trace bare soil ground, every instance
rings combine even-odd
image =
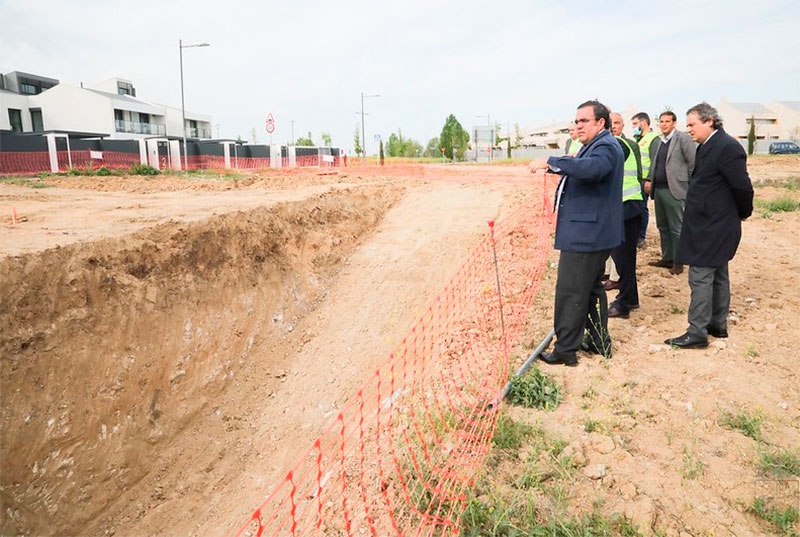
[[[46,189],[0,183],[0,418],[2,422],[0,481],[0,535],[232,535],[379,362],[384,359],[460,265],[492,218],[501,217],[540,188],[521,166],[420,166],[408,169],[353,169],[330,174],[295,173],[187,178],[48,177]],[[744,226],[743,242],[731,267],[734,317],[728,339],[715,341],[708,350],[676,351],[661,343],[686,329],[687,279],[645,265],[658,256],[656,223],[652,220],[647,250],[640,252],[640,308],[627,320],[611,320],[615,356],[609,362],[583,355],[579,367],[547,369],[564,388],[566,399],[554,413],[513,410],[517,418],[534,420],[567,441],[585,469],[569,487],[569,503],[577,512],[598,503],[669,535],[766,535],[771,530],[746,510],[754,496],[760,443],[718,424],[724,412],[757,411],[763,415],[762,434],[772,445],[797,452],[800,441],[800,397],[795,343],[799,338],[800,213],[757,213]],[[756,158],[749,166],[759,200],[799,195],[782,184],[800,178],[800,158]],[[554,270],[550,270],[530,319],[525,341],[535,344],[550,330]],[[586,420],[603,425],[587,434]]]

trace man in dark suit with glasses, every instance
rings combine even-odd
[[[605,263],[613,248],[621,244],[623,237],[622,185],[624,156],[618,142],[611,133],[610,109],[595,100],[585,102],[578,106],[574,123],[582,146],[577,155],[535,159],[527,166],[532,173],[543,171],[562,175],[556,194],[557,218],[555,240],[555,248],[560,251],[554,310],[554,326],[557,339],[552,353],[543,353],[541,359],[546,363],[573,366],[578,364],[576,353],[579,349],[611,357],[611,341],[607,328],[607,300],[602,281]]]

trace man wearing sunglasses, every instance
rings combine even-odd
[[[574,121],[579,140],[583,145],[575,156],[550,157],[546,159],[535,159],[527,166],[532,173],[540,171],[562,175],[556,194],[557,218],[555,240],[555,248],[560,251],[554,309],[554,326],[557,339],[552,353],[542,353],[541,360],[546,363],[574,366],[578,363],[576,352],[582,350],[611,357],[611,340],[607,330],[608,306],[602,280],[606,260],[614,248],[623,242],[622,180],[624,156],[619,144],[611,133],[610,110],[597,100],[585,102],[578,106]]]

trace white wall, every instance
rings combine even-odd
[[[11,128],[8,111],[10,109],[16,109],[21,110],[21,116],[24,132],[28,132],[32,130],[31,119],[29,109],[29,102],[27,96],[0,90],[0,129],[5,130],[10,130]]]
[[[87,90],[69,85],[60,84],[38,95],[29,97],[30,107],[40,107],[42,111],[43,126],[44,130],[66,130],[86,132],[114,134],[114,116],[111,101],[107,98]]]
[[[796,141],[800,140],[800,111],[796,108],[792,108],[780,102],[773,101],[766,104],[769,109],[774,111],[777,115],[780,128],[780,136],[782,140],[791,140]]]

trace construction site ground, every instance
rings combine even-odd
[[[40,179],[0,180],[0,414],[2,422],[0,477],[0,535],[233,535],[379,363],[385,359],[487,231],[487,220],[502,218],[530,196],[542,197],[542,176],[533,176],[521,165],[424,165],[271,172],[141,176],[50,176]],[[646,265],[659,257],[658,234],[652,212],[646,248],[639,251],[640,308],[627,319],[611,319],[612,360],[581,353],[578,368],[541,366],[564,390],[564,401],[555,411],[507,409],[515,419],[534,422],[567,443],[581,466],[565,493],[571,513],[597,509],[623,514],[649,530],[667,535],[769,535],[777,531],[750,511],[760,481],[759,456],[766,449],[784,449],[800,457],[800,368],[795,345],[800,339],[800,212],[772,212],[764,203],[781,198],[800,200],[800,156],[763,157],[749,161],[758,206],[744,225],[741,246],[731,265],[732,313],[728,339],[714,339],[707,349],[677,351],[662,342],[685,331],[689,293],[687,277]],[[554,250],[523,338],[515,347],[512,368],[551,330],[556,254]],[[760,415],[761,441],[723,424],[725,415]]]

